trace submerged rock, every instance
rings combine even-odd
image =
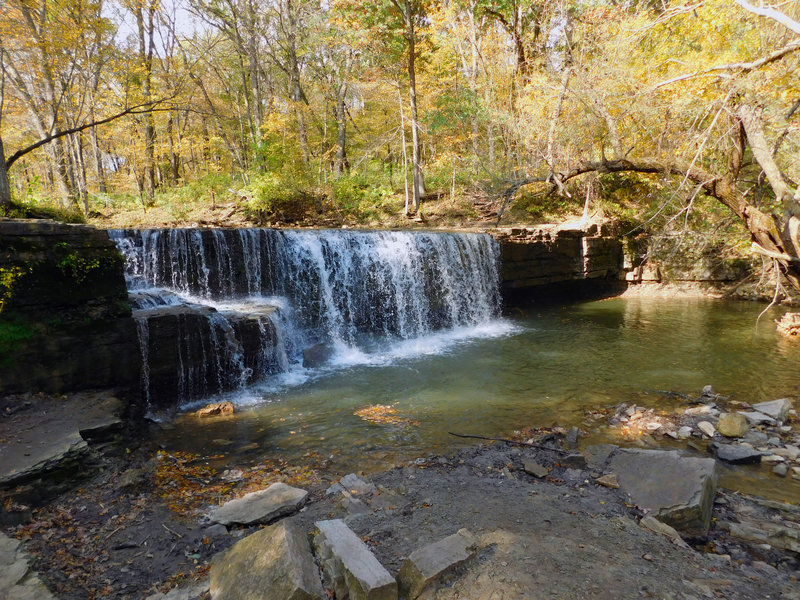
[[[250,493],[240,498],[227,502],[212,513],[212,521],[225,525],[237,524],[248,525],[271,522],[281,517],[291,514],[300,508],[307,498],[308,492],[304,490],[292,487],[278,481],[265,489]]]
[[[653,516],[691,537],[703,537],[708,530],[716,487],[715,461],[711,459],[684,457],[674,451],[639,450],[621,449],[611,457],[610,466],[616,474],[621,487],[639,507],[649,509]]]
[[[202,408],[195,412],[195,416],[203,418],[208,417],[227,415],[234,414],[235,408],[232,402],[227,401],[225,402],[210,404]]]
[[[292,522],[284,521],[259,531],[241,540],[228,551],[214,560],[210,572],[210,588],[212,600],[250,600],[256,598],[268,598],[272,600],[304,600],[321,599],[325,597],[318,572],[306,536]]]

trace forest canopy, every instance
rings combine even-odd
[[[534,220],[581,212],[585,204],[631,222],[677,228],[706,224],[748,232],[754,251],[775,261],[796,285],[798,258],[800,103],[800,3],[770,6],[738,0],[647,2],[520,0],[328,0],[7,0],[0,9],[0,151],[4,151],[8,190],[0,167],[1,210],[54,203],[102,218],[130,209],[139,214],[167,206],[176,224],[198,207],[230,204],[258,222],[296,222],[308,214],[376,224],[408,213],[452,210],[470,219],[495,219]]]

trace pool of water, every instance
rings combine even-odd
[[[678,406],[681,400],[662,393],[668,391],[697,395],[709,383],[717,392],[748,403],[800,395],[800,345],[779,337],[772,322],[783,310],[775,307],[755,324],[764,305],[696,299],[620,298],[538,310],[493,322],[478,329],[452,332],[384,348],[376,353],[342,358],[329,368],[297,371],[265,388],[248,390],[233,397],[240,409],[232,419],[201,420],[185,415],[166,425],[156,437],[166,449],[220,455],[222,464],[249,464],[279,456],[292,460],[311,450],[332,458],[331,470],[342,473],[354,470],[372,471],[430,452],[442,453],[470,442],[450,436],[449,432],[502,437],[524,428],[582,423],[587,409],[609,407],[625,402],[670,409]],[[765,468],[724,470],[723,486],[783,499],[800,499],[800,483],[779,478]],[[356,411],[376,405],[392,406],[394,422],[374,422],[358,416]],[[610,437],[608,430],[592,433],[597,439]]]

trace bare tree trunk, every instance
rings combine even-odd
[[[2,137],[0,137],[0,214],[10,209],[11,203],[11,194],[10,185],[7,173],[3,142]]]
[[[348,161],[346,148],[347,136],[346,132],[347,118],[344,96],[344,92],[340,91],[337,95],[335,109],[335,113],[337,125],[337,148],[335,158],[334,168],[337,175],[341,175],[349,171],[350,166]]]
[[[308,165],[311,156],[308,143],[307,129],[303,112],[302,105],[307,99],[301,87],[299,64],[297,53],[297,16],[291,0],[286,0],[284,7],[287,26],[286,34],[287,38],[287,51],[290,82],[290,98],[293,103],[297,122],[299,142],[304,162]]]
[[[154,39],[154,19],[156,8],[155,0],[150,0],[146,8],[141,6],[136,9],[136,19],[139,38],[139,59],[143,71],[141,89],[144,102],[150,102],[152,97],[152,69],[155,40]],[[143,115],[145,148],[144,147],[143,187],[146,203],[151,206],[154,202],[156,184],[155,177],[155,131],[154,118],[152,112],[147,112]]]
[[[419,212],[421,194],[424,193],[424,186],[421,165],[420,137],[419,133],[415,66],[416,54],[416,37],[411,0],[404,0],[404,13],[407,31],[408,54],[407,65],[409,81],[409,92],[412,127],[412,163],[413,199],[415,212]]]

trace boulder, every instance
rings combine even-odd
[[[749,429],[749,424],[745,416],[738,413],[724,413],[720,415],[717,428],[720,434],[726,437],[737,438],[744,436]]]
[[[415,600],[424,589],[437,582],[474,557],[477,551],[477,543],[472,534],[466,529],[461,529],[456,533],[439,541],[414,551],[404,562],[398,574],[398,585],[401,596],[407,600]]]
[[[360,477],[353,473],[350,473],[339,480],[339,484],[352,495],[367,495],[376,493],[378,491],[372,483]]]
[[[225,402],[210,404],[202,408],[195,412],[195,416],[202,418],[234,414],[235,410],[234,406],[232,402],[227,401]]]
[[[229,501],[214,511],[211,516],[213,522],[225,525],[237,524],[248,525],[271,522],[281,517],[291,514],[299,509],[305,501],[308,495],[307,491],[292,487],[278,481],[265,489],[250,493],[240,498]]]
[[[257,598],[268,598],[272,600],[308,600],[325,598],[320,577],[305,534],[289,521],[283,521],[259,531],[241,540],[225,553],[220,555],[213,560],[210,572],[210,591],[212,600],[253,600]]]
[[[711,459],[684,457],[674,451],[620,449],[612,456],[609,467],[616,473],[620,486],[630,497],[633,503],[650,511],[654,517],[690,537],[701,537],[707,534],[716,487],[715,461]]]
[[[786,421],[792,408],[792,403],[789,399],[783,398],[772,401],[759,403],[752,405],[752,407],[755,411],[759,412],[779,421]]]
[[[733,464],[756,464],[761,462],[762,453],[746,445],[738,444],[720,444],[713,442],[709,444],[708,449],[717,459]]]
[[[314,540],[326,579],[326,583],[332,586],[336,598],[350,598],[354,600],[397,600],[398,596],[397,582],[380,563],[369,549],[343,521],[338,519],[316,522],[318,532]]]

